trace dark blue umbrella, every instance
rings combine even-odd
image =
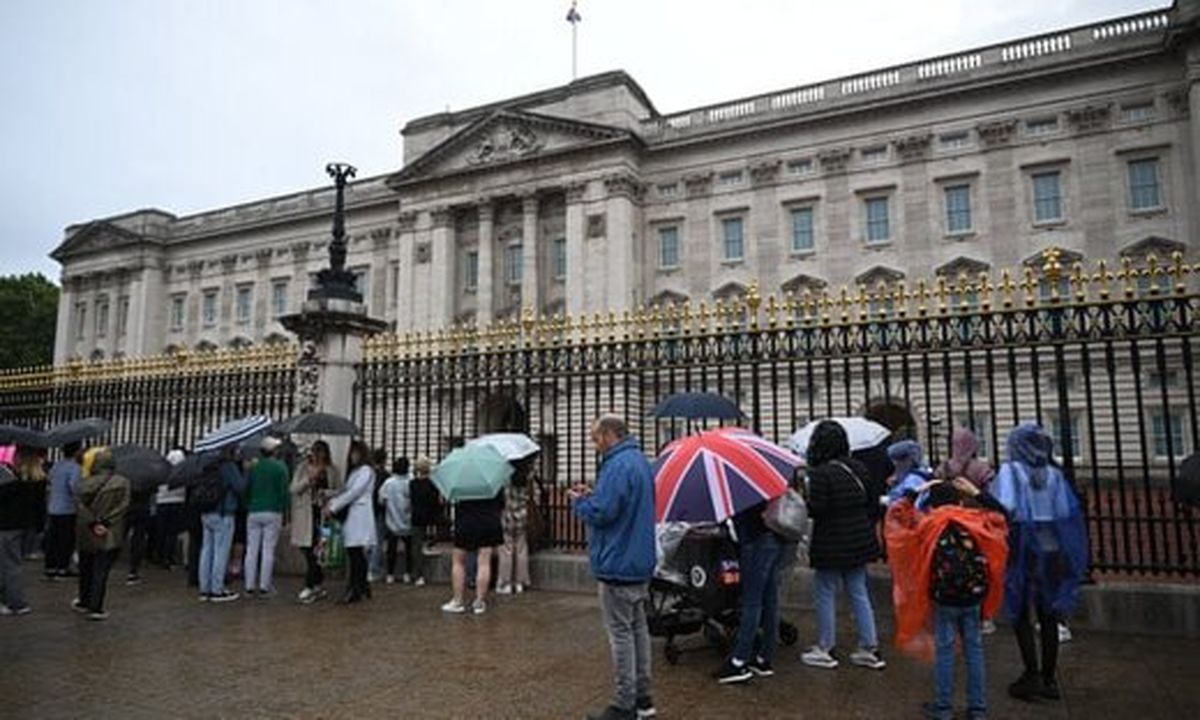
[[[0,445],[14,445],[41,448],[48,448],[51,444],[50,438],[44,433],[31,428],[9,425],[0,425]]]
[[[172,488],[191,485],[195,483],[207,473],[212,471],[220,461],[220,454],[216,452],[190,454],[179,464],[172,468],[167,477],[167,485]]]
[[[663,400],[653,411],[653,415],[657,418],[707,419],[726,420],[742,420],[744,415],[733,401],[721,395],[712,393],[686,392],[672,395]]]

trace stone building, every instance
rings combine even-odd
[[[403,128],[403,167],[396,172],[357,181],[348,190],[349,261],[371,313],[403,331],[503,320],[528,307],[542,314],[575,314],[740,296],[754,282],[763,294],[880,286],[939,275],[952,277],[1031,263],[1045,248],[1059,248],[1064,261],[1195,252],[1191,240],[1200,224],[1200,1],[1180,0],[1174,7],[730,102],[663,115],[631,76],[618,70],[488,105],[413,119]],[[144,355],[184,348],[198,350],[288,340],[278,317],[299,307],[326,257],[333,189],[325,187],[186,216],[152,208],[69,226],[53,256],[63,266],[55,361]]]

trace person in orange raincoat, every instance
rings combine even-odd
[[[981,628],[982,620],[991,618],[999,609],[1003,599],[1007,550],[1007,526],[1004,507],[968,480],[960,476],[950,481],[932,480],[891,506],[885,519],[885,535],[892,574],[896,625],[895,643],[900,651],[927,660],[934,659],[935,700],[923,706],[926,717],[937,719],[953,717],[955,642],[961,638],[967,673],[968,718],[986,717],[986,687]],[[928,490],[928,513],[917,510],[914,498]]]

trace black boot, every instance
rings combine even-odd
[[[1026,671],[1020,677],[1020,678],[1009,686],[1008,691],[1009,695],[1013,698],[1027,702],[1033,702],[1043,691],[1041,680],[1037,674]]]

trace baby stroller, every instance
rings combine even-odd
[[[724,653],[729,651],[736,635],[740,618],[740,583],[737,547],[725,525],[665,526],[660,533],[661,554],[658,570],[650,585],[649,631],[652,636],[665,638],[664,654],[668,663],[673,665],[679,661],[682,651],[675,641],[677,637],[701,633],[709,645]],[[794,625],[781,620],[779,632],[781,645],[790,646],[798,641],[798,631]]]

